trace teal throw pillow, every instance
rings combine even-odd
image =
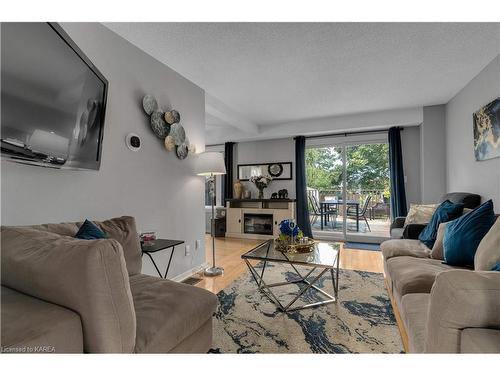
[[[453,203],[448,200],[444,200],[436,209],[432,216],[430,221],[419,235],[418,239],[426,245],[431,250],[436,240],[438,228],[441,223],[447,222],[453,220],[458,217],[462,215],[463,211],[464,205],[460,203],[458,204]]]
[[[79,239],[90,240],[98,239],[102,239],[106,238],[106,236],[104,232],[92,222],[88,220],[85,220],[85,221],[79,229],[77,233],[74,237]]]
[[[492,200],[489,200],[467,214],[451,222],[446,226],[443,239],[444,263],[455,266],[473,266],[474,262],[474,257],[480,242],[490,229],[495,222],[495,217]]]

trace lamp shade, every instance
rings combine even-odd
[[[222,153],[218,152],[205,152],[198,155],[195,168],[196,174],[201,176],[220,175],[226,174],[226,171],[224,159]]]

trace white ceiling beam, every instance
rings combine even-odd
[[[217,118],[222,121],[222,122],[231,126],[246,133],[252,134],[256,134],[259,132],[259,128],[257,124],[253,123],[234,111],[222,102],[216,98],[206,93],[205,96],[205,111],[212,116]]]

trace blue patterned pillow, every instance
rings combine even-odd
[[[472,266],[474,263],[474,257],[480,242],[494,224],[496,219],[494,213],[492,200],[489,200],[469,213],[451,222],[446,226],[443,240],[444,260],[446,264],[457,266]]]
[[[436,209],[432,216],[430,221],[419,235],[418,239],[426,245],[431,250],[436,240],[438,227],[442,223],[450,221],[462,215],[463,211],[464,205],[460,203],[458,204],[453,203],[448,200],[444,200]]]
[[[500,271],[500,263],[497,263],[492,269],[492,271]]]
[[[91,240],[98,239],[102,239],[106,238],[106,236],[104,232],[92,222],[88,220],[85,220],[85,221],[79,229],[77,233],[74,237],[80,239]]]

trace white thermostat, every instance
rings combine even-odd
[[[140,150],[142,141],[138,135],[134,133],[129,133],[126,137],[126,144],[129,149],[133,151],[137,151]]]

